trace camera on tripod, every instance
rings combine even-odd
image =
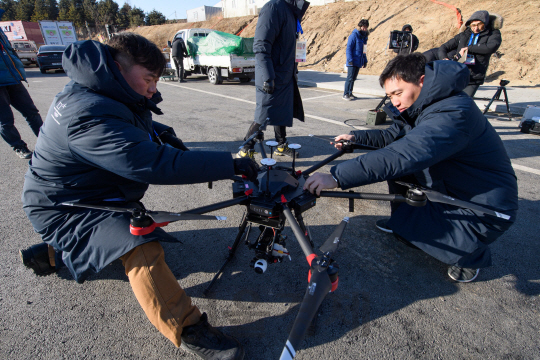
[[[412,32],[408,31],[393,30],[390,33],[389,49],[396,50],[410,49],[412,46],[413,37]]]

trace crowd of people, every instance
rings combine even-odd
[[[63,56],[63,67],[70,81],[54,99],[44,123],[24,86],[24,69],[0,30],[0,41],[15,65],[11,78],[2,75],[0,89],[2,138],[23,158],[30,160],[22,195],[23,209],[43,242],[20,251],[23,263],[38,275],[49,275],[65,266],[77,282],[81,283],[116,259],[121,259],[134,294],[151,323],[171,342],[206,359],[243,359],[244,351],[239,341],[211,326],[206,315],[194,306],[165,262],[161,242],[172,238],[160,228],[147,235],[135,236],[126,231],[130,220],[127,214],[92,209],[59,207],[62,202],[85,202],[143,209],[142,199],[150,184],[189,184],[229,179],[236,174],[255,179],[259,169],[254,160],[253,142],[249,142],[233,158],[230,152],[189,151],[172,128],[154,121],[151,114],[161,114],[157,104],[162,100],[156,86],[166,61],[158,47],[140,35],[122,32],[105,44],[90,40],[73,43],[67,47]],[[400,181],[415,184],[510,215],[510,219],[496,218],[466,209],[430,202],[425,207],[413,207],[404,203],[392,205],[390,218],[378,220],[377,227],[410,246],[421,250],[448,265],[448,277],[459,282],[470,282],[478,276],[480,269],[491,265],[489,245],[512,225],[518,208],[517,180],[501,139],[471,98],[484,80],[490,56],[501,44],[500,27],[503,21],[485,11],[477,11],[466,21],[464,30],[436,50],[422,54],[415,52],[419,44],[410,24],[403,27],[409,41],[387,65],[380,77],[380,82],[391,102],[387,107],[394,124],[385,130],[356,131],[335,137],[378,149],[331,167],[330,174],[315,173],[306,180],[304,190],[319,194],[322,189],[345,189],[387,180],[390,193],[405,193]],[[293,126],[293,119],[305,120],[297,79],[295,47],[302,19],[310,3],[300,0],[271,0],[261,9],[254,38],[256,105],[254,119],[246,135],[245,141],[264,124],[274,126],[277,155],[290,155],[285,128]],[[362,18],[349,37],[347,44],[347,78],[343,98],[350,101],[358,71],[367,65],[366,47],[369,33],[369,21]],[[16,131],[10,105],[21,111],[38,138],[33,155]],[[176,39],[173,46],[173,59],[178,65],[187,54],[184,40]],[[183,68],[177,65],[179,81],[183,81]]]

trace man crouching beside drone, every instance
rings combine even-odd
[[[257,165],[248,159],[232,159],[230,152],[189,151],[169,128],[152,120],[152,113],[162,114],[156,103],[160,100],[157,84],[166,62],[159,48],[142,36],[131,33],[119,33],[106,45],[93,41],[80,41],[68,46],[63,55],[63,67],[71,80],[54,99],[37,141],[35,152],[26,175],[22,198],[25,212],[44,242],[20,251],[23,263],[38,275],[48,275],[65,265],[79,283],[117,259],[121,259],[135,295],[151,323],[171,342],[206,359],[242,359],[245,353],[238,341],[212,327],[184,291],[165,262],[161,241],[177,241],[160,228],[145,235],[131,235],[130,230],[130,216],[123,212],[63,206],[64,201],[127,208],[143,208],[141,201],[150,184],[188,184],[227,179],[239,174],[252,178],[257,175]]]
[[[340,188],[345,189],[387,180],[390,192],[404,194],[407,188],[395,182],[400,181],[411,183],[509,215],[512,220],[506,220],[471,210],[428,201],[426,206],[413,207],[405,203],[392,203],[390,219],[379,220],[376,227],[392,234],[410,246],[418,248],[448,265],[448,277],[459,282],[470,282],[476,278],[480,268],[491,266],[491,254],[488,245],[504,233],[513,223],[518,208],[517,185],[516,177],[501,139],[471,98],[462,91],[469,83],[469,70],[463,64],[437,61],[426,64],[423,55],[415,54],[398,56],[389,62],[379,79],[391,101],[389,109],[394,115],[394,124],[386,130],[355,131],[336,137],[336,141],[345,140],[379,149],[332,167],[329,174],[316,173],[307,179],[304,188],[319,194],[322,189]],[[336,148],[341,149],[342,144],[337,143]]]

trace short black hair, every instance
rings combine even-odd
[[[141,66],[158,75],[161,75],[166,65],[166,60],[160,49],[153,43],[141,35],[129,32],[122,32],[112,37],[107,44],[114,60],[129,68],[130,67],[136,64]]]
[[[369,21],[366,19],[361,19],[359,23],[358,22],[358,27],[363,27],[365,26],[366,28],[369,27]]]
[[[397,56],[389,62],[379,77],[379,82],[381,87],[384,87],[384,83],[389,79],[400,79],[406,82],[418,85],[420,83],[420,79],[425,73],[426,58],[420,53],[414,53],[406,55],[399,55]]]

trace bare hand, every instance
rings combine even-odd
[[[461,49],[459,53],[461,57],[465,55],[464,54],[468,51],[468,47],[465,47]]]
[[[320,195],[321,190],[326,189],[330,189],[337,188],[338,184],[331,174],[315,173],[307,179],[304,185],[303,190],[307,190],[313,194],[315,191],[317,195]]]
[[[343,135],[336,136],[334,140],[335,140],[335,142],[334,144],[336,149],[341,150],[343,145],[343,144],[338,142],[341,140],[349,141],[353,142],[355,141],[355,137],[354,135],[346,134],[341,134]]]

